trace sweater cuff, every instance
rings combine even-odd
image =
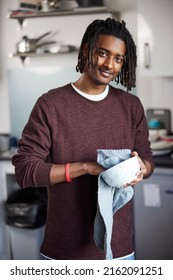
[[[45,186],[50,185],[50,172],[52,165],[52,163],[39,162],[36,168],[35,172],[34,185],[41,186]]]

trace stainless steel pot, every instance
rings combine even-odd
[[[52,32],[48,32],[44,34],[37,38],[33,38],[31,39],[27,37],[29,36],[23,36],[21,41],[16,44],[16,49],[17,53],[23,53],[36,52],[38,48],[43,46],[46,45],[55,43],[55,41],[48,41],[40,43],[39,42],[40,40],[51,33]]]
[[[43,12],[47,12],[51,11],[49,12],[59,9],[61,0],[42,0],[41,3],[42,10]]]

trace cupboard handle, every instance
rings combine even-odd
[[[149,43],[145,43],[144,46],[144,58],[145,68],[150,68],[150,52]]]

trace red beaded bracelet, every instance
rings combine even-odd
[[[70,163],[66,163],[65,168],[65,174],[66,180],[67,182],[71,182],[72,181],[70,177],[69,170]]]

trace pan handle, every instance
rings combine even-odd
[[[37,48],[47,45],[51,44],[55,44],[57,42],[55,41],[49,41],[45,42],[42,43],[38,44],[37,43]]]
[[[42,39],[42,38],[51,34],[51,32],[50,31],[42,35],[36,39],[37,41],[37,42]]]

